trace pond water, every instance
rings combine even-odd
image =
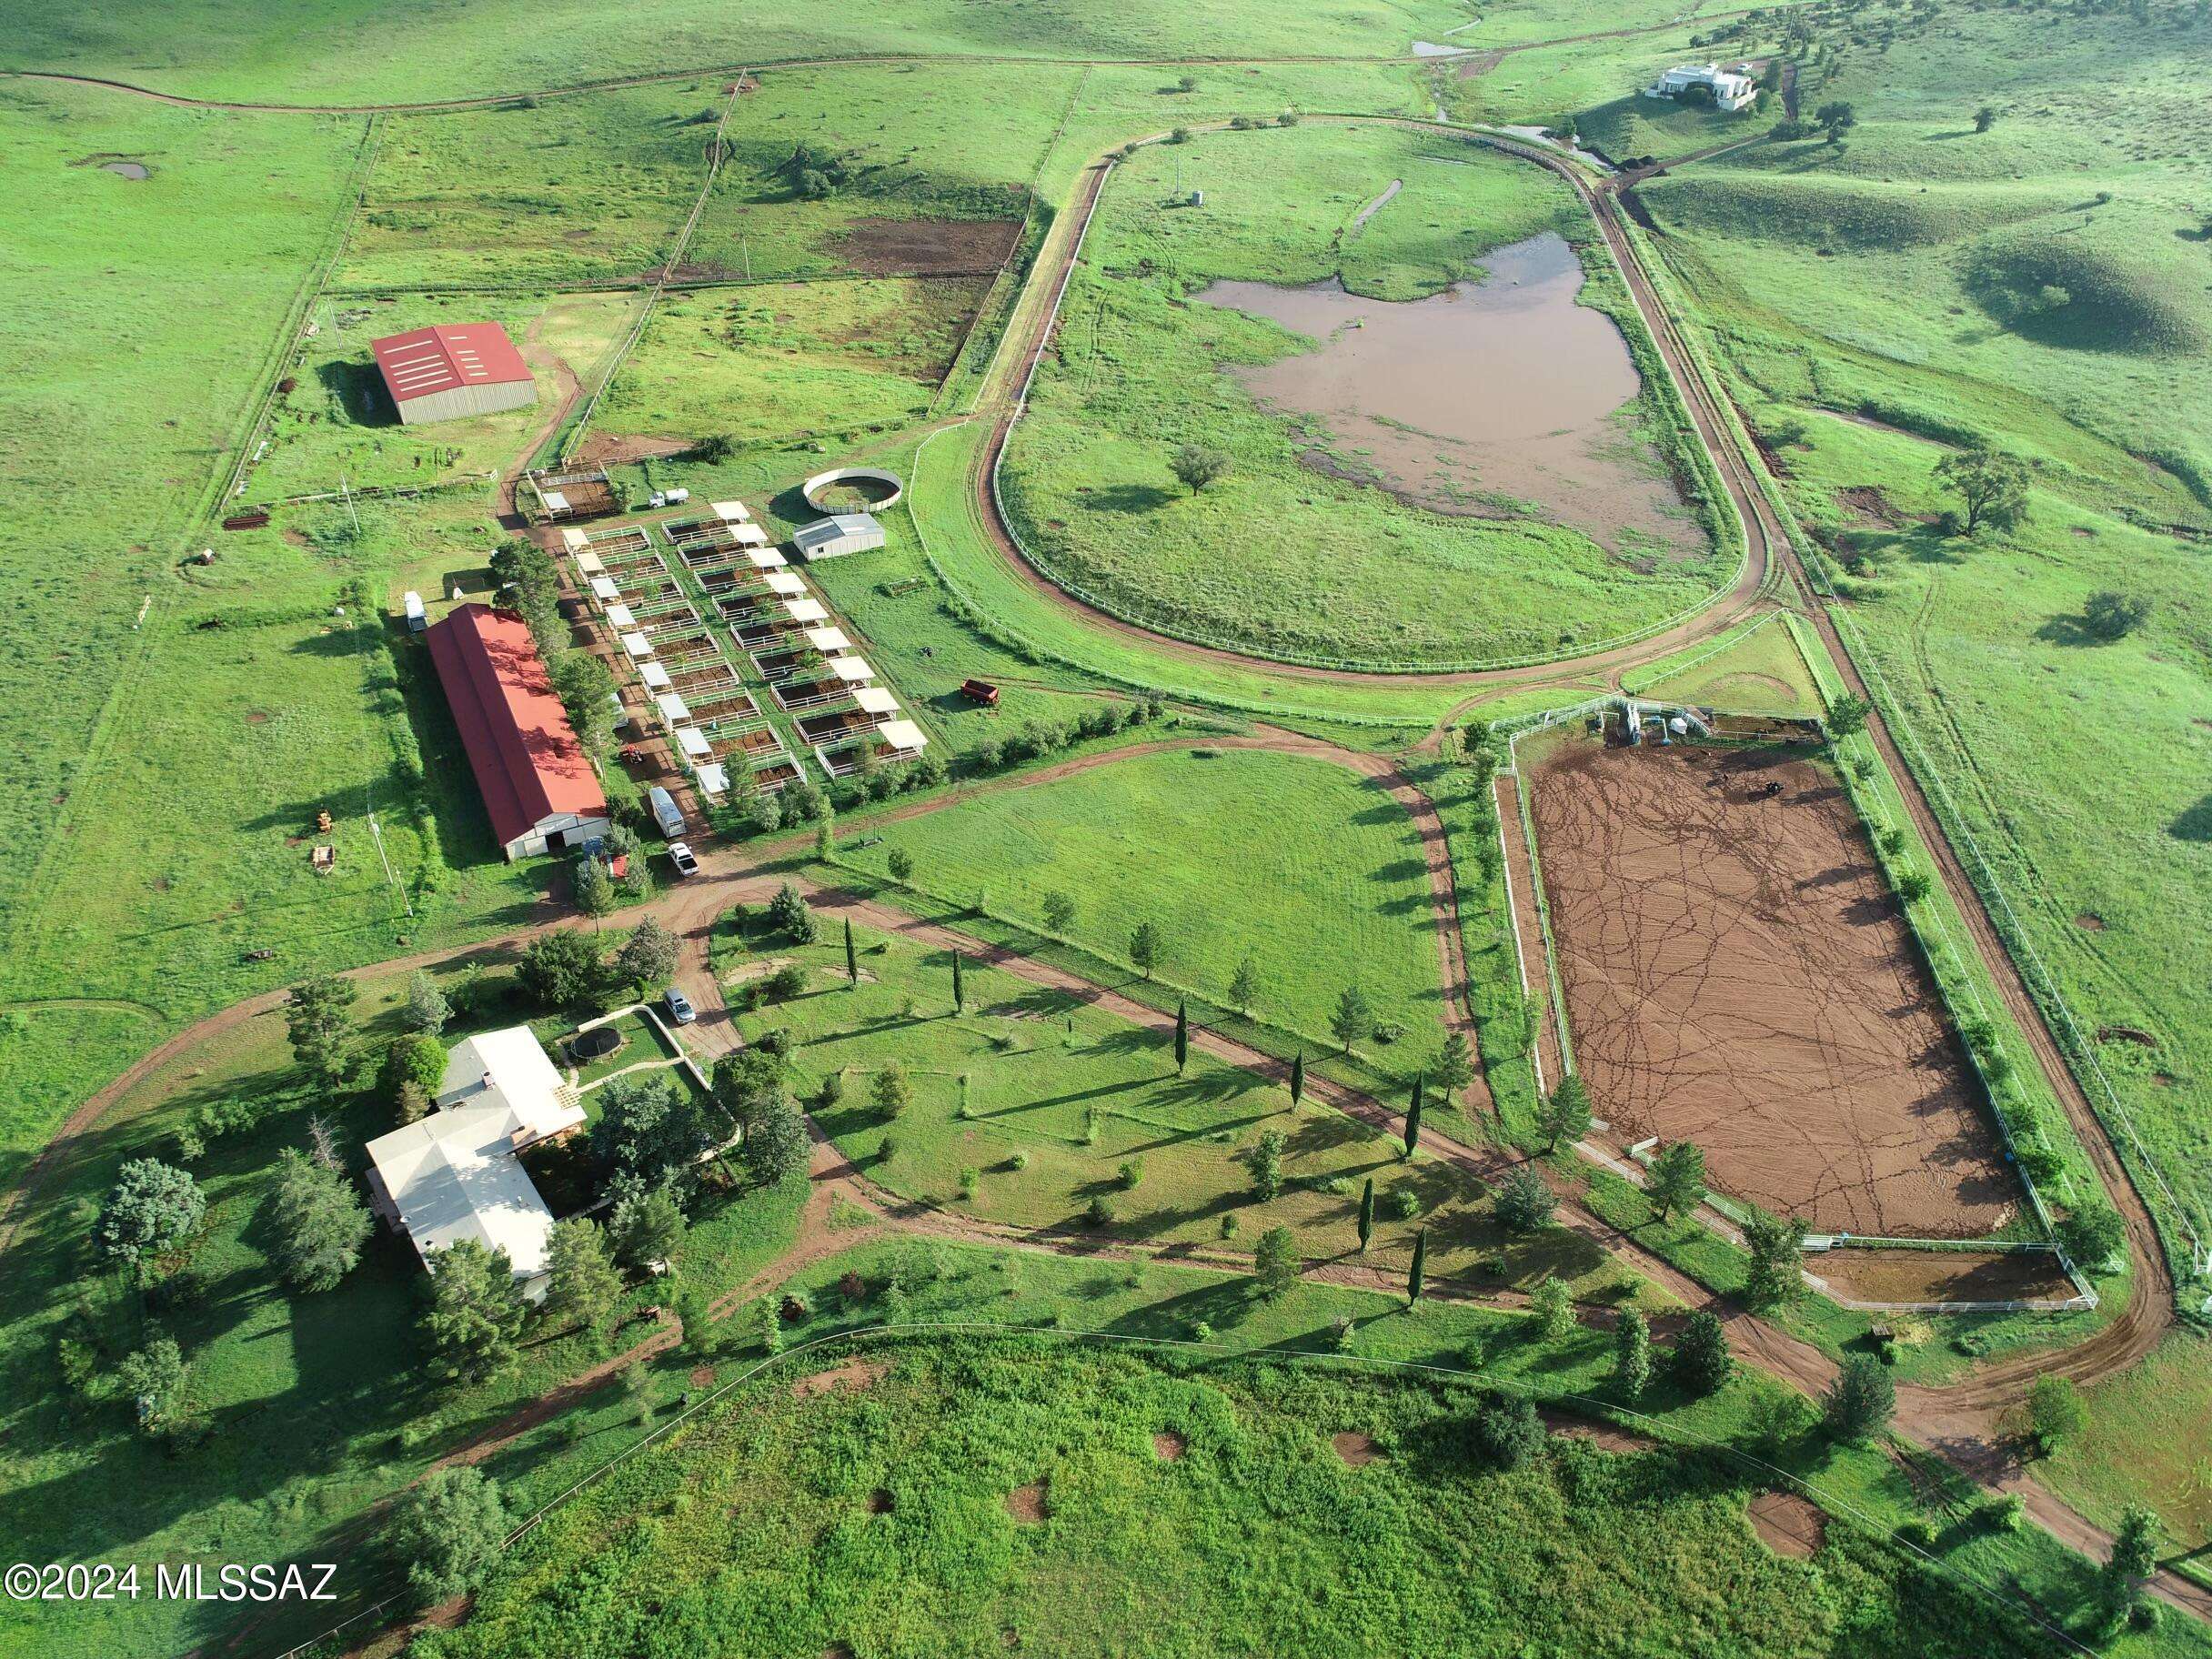
[[[1484,255],[1488,281],[1462,283],[1421,301],[1393,303],[1349,295],[1336,279],[1298,289],[1247,281],[1217,281],[1195,298],[1264,317],[1316,342],[1315,347],[1260,365],[1223,367],[1277,413],[1317,417],[1328,435],[1301,457],[1318,470],[1385,488],[1409,503],[1453,516],[1505,516],[1529,510],[1582,529],[1611,550],[1698,556],[1705,540],[1647,443],[1634,437],[1614,417],[1638,394],[1640,380],[1618,327],[1603,313],[1574,303],[1584,277],[1574,250],[1557,234],[1549,233]]]
[[[150,168],[142,162],[119,160],[102,163],[103,169],[129,179],[143,180],[150,177]]]

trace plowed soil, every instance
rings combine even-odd
[[[2053,1253],[2044,1252],[1996,1252],[1849,1249],[1814,1257],[1807,1269],[1828,1284],[1831,1293],[1848,1302],[1904,1304],[1955,1302],[2063,1301],[2076,1292]]]
[[[1822,769],[1779,751],[1604,747],[1572,740],[1536,767],[1533,809],[1574,1048],[1596,1109],[1618,1142],[1690,1140],[1704,1150],[1714,1189],[1806,1221],[1815,1231],[1920,1237],[1987,1237],[2009,1216],[2019,1197],[1944,1021],[1939,1002],[1847,799]]]
[[[919,276],[974,275],[994,273],[1010,254],[1021,229],[1020,220],[975,220],[865,216],[853,219],[836,240],[835,250],[857,271],[869,276]]]

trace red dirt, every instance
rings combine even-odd
[[[1003,1502],[1009,1513],[1020,1525],[1041,1525],[1048,1517],[1049,1479],[1041,1479],[1009,1492]]]
[[[1337,1456],[1348,1466],[1360,1467],[1386,1456],[1370,1435],[1359,1432],[1340,1432],[1332,1436],[1332,1443]]]
[[[1156,1455],[1162,1461],[1171,1462],[1180,1460],[1185,1453],[1188,1443],[1186,1437],[1178,1432],[1168,1431],[1156,1433],[1152,1437]]]
[[[593,434],[579,447],[572,460],[578,466],[605,466],[679,455],[693,447],[697,440],[692,438],[649,436],[618,436]]]
[[[1664,1443],[1655,1438],[1599,1420],[1579,1416],[1558,1407],[1539,1407],[1539,1416],[1549,1433],[1585,1441],[1609,1452],[1630,1453],[1658,1450]]]
[[[1825,1515],[1817,1506],[1795,1493],[1770,1492],[1755,1495],[1747,1505],[1748,1518],[1761,1540],[1778,1553],[1803,1559],[1814,1556],[1825,1543]]]
[[[860,273],[876,276],[980,275],[995,273],[1012,252],[1022,225],[1019,219],[961,220],[877,216],[853,218],[835,241],[834,250]]]
[[[884,1362],[855,1356],[830,1368],[802,1377],[791,1385],[792,1397],[802,1400],[810,1399],[832,1392],[848,1389],[857,1391],[870,1386],[888,1373],[889,1368]]]
[[[1574,1049],[1598,1114],[1624,1147],[1649,1136],[1694,1141],[1705,1151],[1713,1187],[1830,1232],[1920,1237],[1986,1237],[2009,1217],[2019,1197],[1972,1092],[1934,990],[1845,797],[1821,769],[1770,751],[1617,749],[1571,741],[1538,765],[1533,803]]]
[[[1807,1267],[1839,1300],[1870,1303],[1920,1303],[1942,1302],[2064,1301],[2076,1292],[2051,1252],[2008,1252],[1900,1251],[1847,1249],[1812,1257]]]

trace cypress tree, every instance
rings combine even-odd
[[[857,951],[850,920],[849,917],[844,920],[843,932],[845,955],[849,979],[849,986],[857,986],[858,979]]]
[[[1304,1088],[1304,1067],[1302,1048],[1295,1053],[1290,1078],[1289,1089],[1293,1111],[1297,1109],[1302,1100]]]
[[[1374,1212],[1374,1190],[1372,1178],[1369,1177],[1364,1181],[1359,1209],[1357,1227],[1360,1252],[1363,1254],[1367,1249],[1372,1236]]]
[[[962,970],[962,958],[957,950],[952,955],[951,962],[952,973],[952,994],[956,1012],[964,1010],[964,989]]]
[[[1409,1107],[1406,1116],[1403,1141],[1404,1156],[1409,1160],[1413,1156],[1418,1143],[1425,1086],[1425,1073],[1417,1073],[1413,1087]]]
[[[1189,1026],[1186,1002],[1179,1000],[1174,1034],[1174,1051],[1178,1075],[1182,1074],[1186,1069],[1189,1049]]]
[[[1426,1232],[1424,1228],[1417,1232],[1408,1281],[1409,1304],[1419,1301],[1423,1293],[1425,1272],[1425,1243]]]

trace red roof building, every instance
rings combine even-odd
[[[469,602],[460,606],[426,632],[429,649],[488,811],[495,837],[510,860],[587,842],[607,832],[610,817],[602,787],[568,719],[525,621],[516,613]]]
[[[425,327],[372,341],[371,348],[387,389],[404,425],[492,413],[530,405],[537,397],[532,373],[501,326],[488,323]]]

